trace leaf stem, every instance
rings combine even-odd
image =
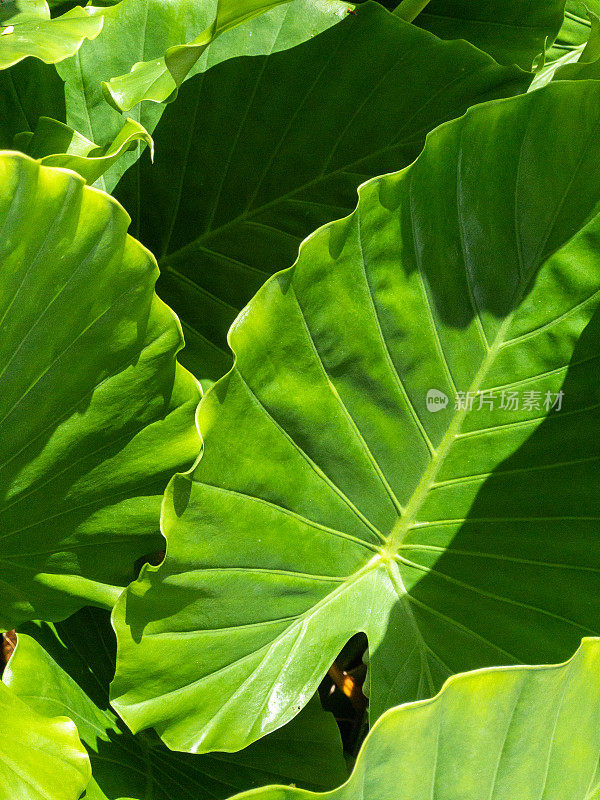
[[[419,15],[428,4],[429,0],[402,0],[393,12],[394,14],[407,22],[413,22],[415,18]]]

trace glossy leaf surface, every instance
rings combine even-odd
[[[600,18],[588,10],[589,18],[588,38],[585,43],[564,51],[558,59],[551,61],[538,71],[528,90],[530,91],[540,88],[552,80],[583,80],[600,78]]]
[[[137,234],[159,259],[162,274],[158,292],[181,316],[187,340],[185,363],[199,378],[219,378],[231,364],[225,336],[237,313],[272,273],[293,263],[301,240],[320,225],[350,212],[356,203],[356,187],[369,177],[403,167],[418,155],[429,129],[464,112],[472,103],[525,90],[531,77],[517,69],[500,67],[492,59],[464,42],[444,42],[394,17],[375,3],[366,4],[335,26],[297,48],[269,56],[227,60],[183,85],[178,100],[168,107],[157,131],[155,166],[141,165],[139,175],[127,175],[116,193],[132,214]],[[305,30],[305,14],[293,3],[279,10],[281,21],[278,26],[258,26],[268,15],[255,21],[254,42],[259,36],[267,53],[281,43],[281,36]],[[245,26],[226,35],[237,34],[241,44]]]
[[[148,251],[126,234],[130,218],[112,198],[88,187],[72,172],[45,167],[19,153],[4,152],[0,157],[0,434],[2,444],[0,460],[0,627],[10,628],[26,618],[61,619],[88,602],[110,606],[134,574],[135,560],[162,547],[158,526],[162,491],[172,473],[191,464],[200,448],[193,415],[199,398],[197,383],[175,360],[183,340],[175,315],[153,294],[158,267]]]
[[[167,48],[192,38],[205,28],[209,21],[210,4],[189,0],[173,3],[168,0],[124,0],[114,6],[95,10],[103,20],[102,35],[91,42],[86,42],[76,56],[58,65],[58,72],[64,81],[67,111],[66,123],[91,141],[103,146],[115,138],[123,126],[123,116],[107,104],[102,93],[102,82],[129,71],[136,61],[161,58]],[[127,155],[101,179],[100,188],[111,191],[124,171],[140,156],[136,152]],[[142,124],[151,134],[160,117],[161,107],[148,104],[143,109],[137,108],[129,116]]]
[[[50,19],[50,12],[48,4],[43,0],[5,0],[0,7],[0,24],[3,28],[12,25],[23,23],[27,21],[34,22]]]
[[[455,676],[434,699],[393,709],[379,721],[364,743],[352,776],[346,785],[326,795],[303,792],[287,787],[272,787],[238,796],[238,800],[305,800],[323,798],[329,800],[459,800],[548,800],[597,800],[600,792],[600,648],[598,640],[588,638],[569,662],[553,666],[494,669]]]
[[[83,609],[70,619],[55,626],[26,625],[29,636],[19,633],[18,645],[5,675],[5,681],[17,695],[40,713],[69,716],[75,721],[91,760],[93,778],[86,792],[86,800],[120,800],[125,797],[140,800],[171,800],[176,790],[178,800],[196,800],[200,797],[225,798],[238,791],[273,782],[295,783],[299,786],[326,789],[342,783],[347,776],[337,729],[332,716],[323,712],[317,699],[292,723],[241,753],[200,756],[171,752],[154,735],[131,735],[109,706],[108,689],[114,670],[114,637],[107,612],[97,609]]]
[[[571,51],[569,61],[564,57],[556,62],[558,66],[553,75],[553,80],[583,80],[600,78],[600,17],[589,11],[589,18],[590,26],[588,39],[584,45]],[[578,56],[576,61],[571,59],[576,52]]]
[[[492,664],[558,660],[572,652],[582,635],[598,631],[600,550],[597,534],[600,402],[598,371],[600,269],[597,254],[600,232],[600,83],[559,82],[527,95],[482,105],[432,133],[423,152],[410,168],[363,184],[355,213],[318,231],[303,244],[296,266],[271,278],[238,318],[229,335],[237,364],[205,397],[198,413],[205,453],[192,473],[172,480],[162,509],[168,556],[160,568],[147,567],[118,602],[115,613],[120,648],[114,691],[115,706],[134,730],[153,726],[171,747],[199,750],[239,748],[288,721],[308,698],[346,641],[361,630],[369,639],[371,720],[401,701],[432,695],[450,673]]]

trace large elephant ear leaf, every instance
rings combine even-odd
[[[387,800],[392,797],[414,800],[454,800],[459,797],[474,800],[541,800],[554,797],[563,800],[596,800],[600,794],[600,641],[587,638],[569,662],[551,666],[493,669],[459,675],[451,679],[434,699],[392,709],[376,724],[363,745],[350,780],[337,790],[326,795],[310,794],[288,787],[267,787],[263,790],[238,796],[235,800],[305,800],[323,798],[330,800]]]
[[[51,19],[48,5],[42,0],[7,0],[0,11],[0,69],[5,69],[30,56],[37,58],[48,64],[61,61],[75,54],[86,39],[93,39],[100,33],[104,19],[97,9],[77,6],[58,17]]]
[[[162,547],[159,526],[160,497],[171,474],[190,465],[200,448],[194,418],[199,393],[195,379],[175,361],[183,336],[175,316],[153,293],[158,269],[150,253],[127,234],[129,218],[115,200],[89,187],[71,171],[46,167],[19,153],[4,152],[0,156],[0,436],[2,447],[0,459],[0,563],[0,627],[8,628],[25,619],[58,619],[89,602],[110,606],[133,575],[135,560]]]
[[[146,734],[134,736],[110,709],[108,694],[109,684],[114,672],[114,636],[107,611],[85,608],[65,621],[54,625],[31,623],[22,627],[28,634],[19,632],[17,648],[5,672],[4,681],[19,698],[41,714],[64,715],[76,721],[81,739],[88,751],[93,774],[85,796],[91,800],[115,800],[120,797],[135,800],[172,800],[175,786],[181,798],[206,797],[222,800],[234,793],[270,783],[292,783],[304,788],[327,790],[342,783],[347,777],[339,733],[333,716],[323,711],[317,697],[288,725],[241,752],[199,756],[169,751],[155,735]]]
[[[38,713],[9,689],[4,683],[0,681],[0,715],[2,722],[0,729],[0,799],[8,800],[79,800],[91,777],[91,767],[87,753],[80,741],[75,723],[69,718],[56,716],[56,710],[48,715]]]
[[[597,372],[600,317],[589,323],[600,300],[600,266],[596,255],[600,234],[600,84],[562,81],[530,94],[477,106],[460,119],[435,129],[413,166],[362,185],[355,213],[318,231],[303,244],[296,266],[271,278],[241,314],[229,334],[237,363],[205,397],[198,412],[205,453],[192,473],[172,480],[163,505],[163,529],[169,545],[161,568],[147,568],[120,599],[113,615],[120,643],[113,703],[133,729],[154,726],[171,747],[201,750],[239,748],[290,719],[310,695],[346,641],[359,630],[368,635],[370,656],[370,712],[372,721],[393,704],[433,694],[449,674],[486,665],[563,659],[585,633],[599,630],[598,470],[600,463],[600,383]]]
[[[470,0],[430,0],[421,14],[416,18],[415,23],[444,39],[465,39],[490,54],[500,63],[509,64],[515,63],[525,69],[531,69],[533,62],[556,37],[563,23],[565,0],[542,0],[532,3],[528,0],[484,0],[474,3]]]

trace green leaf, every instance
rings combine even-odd
[[[129,74],[112,78],[103,84],[103,90],[106,100],[118,110],[126,112],[144,100],[161,103],[172,97],[208,46],[214,39],[228,30],[290,0],[217,0],[215,14],[211,24],[189,43],[183,42],[167,49],[163,57],[134,64]]]
[[[307,699],[348,638],[362,630],[369,639],[371,720],[396,703],[433,694],[450,673],[494,664],[562,659],[585,634],[599,631],[599,429],[600,385],[597,372],[600,314],[588,325],[600,301],[600,83],[558,82],[531,94],[481,105],[431,133],[423,152],[409,168],[363,184],[355,213],[309,236],[294,267],[271,278],[238,318],[229,335],[236,366],[203,398],[197,418],[204,442],[203,456],[191,474],[176,476],[166,492],[161,526],[169,545],[161,568],[147,567],[120,599],[113,614],[120,644],[113,704],[133,730],[153,726],[169,746],[200,751],[241,747],[289,720]],[[518,408],[510,408],[508,391],[517,391]]]
[[[533,91],[546,85],[556,77],[560,79],[560,72],[568,66],[574,66],[578,69],[577,64],[586,45],[581,46],[567,52],[556,60],[547,62],[536,74],[528,90]]]
[[[113,142],[103,147],[99,147],[65,124],[47,117],[40,117],[34,132],[28,132],[17,136],[14,143],[15,148],[38,160],[45,165],[70,169],[80,174],[88,184],[93,184],[115,163],[127,152],[142,142],[150,147],[151,157],[153,157],[153,140],[146,130],[137,122],[128,118]]]
[[[552,666],[493,669],[460,675],[451,679],[433,700],[407,705],[390,711],[378,722],[365,741],[350,780],[338,790],[326,795],[327,800],[388,800],[392,798],[416,800],[542,800],[547,797],[565,800],[596,800],[600,791],[600,645],[597,639],[585,639],[569,663]],[[326,797],[286,787],[267,787],[238,797],[256,800],[294,800]]]
[[[568,51],[555,61],[551,61],[537,73],[528,91],[532,91],[545,85],[552,80],[567,80],[600,79],[600,17],[589,11],[589,18],[590,25],[588,41]]]
[[[590,35],[590,23],[589,12],[600,16],[600,0],[566,0],[564,22],[552,47],[547,54],[547,60],[552,61],[563,56],[585,44]]]
[[[323,790],[341,784],[347,776],[337,728],[332,715],[324,713],[317,699],[292,723],[239,754],[218,753],[208,757],[170,752],[157,738],[146,734],[133,736],[109,707],[108,689],[114,670],[114,637],[107,612],[96,609],[84,609],[68,620],[55,626],[24,626],[31,635],[18,634],[18,646],[9,664],[4,680],[18,696],[42,714],[70,716],[76,723],[91,760],[93,778],[87,789],[86,800],[115,800],[122,798],[172,800],[175,789],[179,798],[225,798],[236,792],[271,782],[293,782],[299,785]]]
[[[67,111],[66,123],[91,141],[103,146],[114,140],[123,126],[124,117],[105,102],[102,92],[102,82],[128,71],[138,59],[159,59],[168,48],[198,34],[209,23],[209,4],[195,0],[184,0],[174,3],[169,0],[124,0],[114,6],[97,10],[103,18],[102,35],[84,45],[73,58],[61,62],[56,68],[64,82]],[[140,157],[138,152],[127,154],[100,179],[99,187],[111,192],[126,169]],[[146,103],[143,108],[137,107],[130,115],[152,135],[164,107]]]
[[[181,315],[187,339],[186,364],[199,378],[219,378],[231,364],[225,336],[236,315],[270,274],[294,262],[300,241],[318,226],[353,210],[357,185],[371,176],[403,167],[418,155],[429,129],[464,112],[472,103],[525,90],[531,77],[516,68],[500,67],[489,57],[464,42],[445,42],[392,16],[376,3],[368,3],[327,31],[296,48],[262,58],[225,60],[203,75],[185,83],[176,102],[168,106],[156,135],[156,159],[153,168],[141,164],[139,176],[127,175],[116,193],[132,215],[138,236],[158,255],[162,273],[159,292]],[[297,0],[290,5],[285,30],[291,37],[304,18]],[[271,41],[278,41],[279,27],[270,28]]]
[[[81,46],[85,39],[94,39],[102,30],[103,18],[93,7],[83,8],[78,6],[57,18],[51,19],[47,4],[38,0],[8,0],[0,18],[0,69],[5,69],[30,56],[37,58],[48,64],[61,61],[73,55]]]
[[[89,758],[79,739],[75,724],[65,716],[58,717],[54,710],[50,714],[38,713],[9,689],[4,682],[0,682],[0,717],[2,721],[0,728],[0,799],[7,800],[78,800],[90,780],[91,772]]]
[[[529,70],[537,56],[544,51],[547,39],[551,44],[556,37],[563,22],[565,0],[537,0],[533,3],[528,0],[479,0],[475,3],[471,0],[430,0],[424,11],[416,19],[414,23],[444,39],[465,39],[490,54],[501,63],[510,64],[514,63]]]
[[[4,0],[0,8],[0,24],[2,27],[27,21],[35,21],[46,20],[50,18],[50,13],[49,8],[45,0]]]
[[[64,86],[53,65],[47,65],[36,59],[28,58],[8,69],[0,71],[0,149],[8,149],[12,147],[15,135],[34,130],[41,114],[60,120],[65,120]]]
[[[585,45],[571,53],[580,52],[576,62],[570,61],[562,64],[562,58],[557,62],[558,66],[553,75],[553,80],[567,80],[600,79],[600,17],[590,12],[590,30],[589,37]]]
[[[48,0],[48,4],[53,16],[55,16],[78,5],[83,6],[87,5],[86,0]],[[115,5],[123,0],[98,0],[97,6],[104,7]]]
[[[199,394],[195,379],[175,362],[183,340],[176,317],[153,293],[158,268],[151,254],[126,234],[129,217],[111,197],[85,186],[83,180],[71,172],[45,167],[19,153],[0,154],[0,327],[0,438],[3,446],[0,461],[0,563],[0,627],[10,628],[23,619],[60,619],[88,602],[111,606],[122,588],[133,577],[135,559],[162,548],[158,522],[162,492],[172,473],[189,465],[199,451],[194,416]]]
[[[416,17],[421,13],[431,0],[402,0],[398,6],[394,10],[394,14],[400,18],[408,22],[413,22]]]
[[[138,60],[159,60],[169,48],[191,40],[205,30],[211,20],[211,4],[194,0],[174,3],[169,0],[124,0],[117,5],[103,10],[104,24],[102,35],[93,41],[85,43],[75,57],[61,63],[57,68],[64,81],[67,104],[67,124],[101,146],[115,139],[123,124],[123,116],[105,102],[100,84],[129,71]],[[244,54],[250,55],[293,46],[339,21],[342,8],[346,14],[347,4],[329,0],[326,6],[316,0],[296,0],[290,5],[277,8],[244,26],[242,35],[235,29],[222,35],[204,53],[193,71],[202,71],[224,59]],[[145,103],[134,108],[130,114],[152,135],[165,108],[163,104]],[[125,170],[139,158],[137,152],[125,155],[101,180],[101,188],[112,191]],[[274,42],[280,29],[282,43]],[[289,23],[287,10],[293,6]]]

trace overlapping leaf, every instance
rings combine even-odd
[[[583,44],[568,51],[561,57],[550,63],[539,71],[529,89],[534,90],[546,84],[551,80],[577,80],[600,79],[600,18],[590,12],[590,24],[588,40]]]
[[[600,239],[600,83],[560,81],[532,94],[482,105],[431,133],[423,153],[409,169],[364,184],[355,213],[318,231],[304,243],[296,266],[270,279],[242,313],[230,333],[236,367],[205,396],[198,415],[205,451],[193,473],[173,479],[163,507],[163,530],[169,543],[162,567],[145,569],[114,609],[120,649],[114,691],[115,706],[134,730],[154,726],[170,746],[197,751],[241,747],[289,720],[310,695],[344,643],[359,630],[369,638],[372,720],[399,701],[432,695],[450,673],[491,664],[559,660],[600,625],[598,500],[600,383],[598,378],[600,275],[597,250]]]
[[[101,82],[128,71],[136,61],[161,57],[167,48],[197,35],[208,24],[209,4],[186,0],[175,4],[166,0],[124,0],[114,6],[98,10],[103,20],[103,34],[93,41],[86,43],[76,56],[60,64],[57,71],[65,82],[67,112],[66,123],[93,142],[103,146],[113,140],[122,127],[124,117],[106,103],[102,94]],[[142,124],[151,134],[160,116],[160,106],[151,106],[133,112],[130,116]],[[139,154],[129,154],[102,181],[100,185],[110,191],[126,168],[136,160]]]
[[[128,118],[114,141],[104,147],[100,147],[60,121],[46,117],[40,117],[34,131],[18,134],[13,142],[15,148],[38,160],[44,165],[70,169],[80,174],[88,184],[93,184],[114,164],[127,152],[142,142],[150,147],[151,155],[153,151],[153,141],[147,131],[136,121]]]
[[[80,741],[74,722],[65,716],[58,717],[54,708],[47,713],[38,713],[8,688],[4,682],[0,682],[0,715],[2,722],[0,726],[0,800],[78,800],[90,780],[91,770],[88,756]]]
[[[5,0],[0,7],[0,24],[2,28],[28,21],[31,22],[38,22],[49,19],[50,15],[48,4],[43,0]]]
[[[175,360],[183,340],[175,315],[155,296],[156,261],[139,243],[127,236],[128,216],[112,198],[88,187],[73,173],[43,166],[21,154],[6,152],[0,156],[0,470],[0,627],[10,628],[23,619],[64,617],[88,601],[110,606],[134,573],[134,560],[161,547],[158,520],[162,492],[171,474],[192,462],[200,447],[193,417],[198,399],[197,383]]]
[[[0,149],[10,149],[13,145],[14,137],[22,132],[34,130],[40,117],[44,115],[63,121],[65,118],[64,86],[53,65],[47,65],[37,59],[30,58],[22,61],[9,69],[0,70]]]
[[[371,176],[403,167],[418,155],[429,129],[464,112],[472,103],[525,90],[531,77],[517,69],[500,67],[492,59],[464,42],[445,42],[394,17],[375,3],[368,3],[329,30],[293,50],[261,58],[228,60],[183,85],[178,100],[169,106],[157,131],[156,164],[141,166],[141,176],[127,175],[116,193],[133,215],[139,236],[159,258],[162,274],[159,293],[180,313],[188,341],[185,362],[199,378],[218,378],[231,365],[225,335],[235,316],[270,274],[293,263],[301,240],[320,225],[348,213],[354,207],[357,185]],[[292,3],[279,12],[288,11],[284,31],[304,30],[303,17]],[[280,43],[279,26],[263,30],[266,53]],[[235,30],[241,45],[243,28]]]
[[[47,3],[42,0],[5,0],[0,13],[0,69],[5,69],[31,55],[47,63],[57,63],[75,54],[86,39],[92,39],[98,36],[102,28],[103,20],[102,15],[95,13],[94,9],[77,6],[59,17],[51,19]]]
[[[104,26],[101,37],[85,44],[75,57],[60,64],[58,68],[65,85],[68,125],[100,145],[105,145],[117,135],[123,125],[123,116],[105,102],[101,84],[130,71],[137,61],[158,61],[168,49],[194,39],[210,24],[213,4],[191,0],[175,3],[165,0],[124,0],[111,8],[103,9]],[[243,54],[259,54],[294,46],[336,23],[346,12],[348,5],[332,0],[325,5],[316,0],[295,0],[284,8],[276,8],[244,26],[242,31],[233,30],[220,36],[204,53],[194,70],[201,71],[222,60]],[[163,104],[145,103],[131,110],[130,116],[140,122],[151,135],[165,110]],[[134,153],[125,156],[103,179],[103,187],[111,191],[127,167],[136,161],[139,155]],[[209,109],[201,109],[198,116],[199,121]]]
[[[175,791],[179,800],[196,800],[200,797],[225,798],[238,791],[273,782],[293,782],[300,786],[327,789],[344,781],[347,775],[336,725],[332,716],[323,712],[316,698],[294,722],[242,753],[199,756],[171,752],[155,737],[144,735],[132,736],[109,707],[108,688],[114,670],[114,638],[107,613],[97,609],[84,609],[66,622],[51,626],[24,626],[30,635],[19,634],[18,645],[3,679],[17,696],[42,714],[65,715],[74,720],[90,757],[94,777],[86,790],[86,800],[107,800],[136,799],[171,800]]]
[[[600,0],[566,0],[564,22],[554,43],[547,55],[547,60],[552,61],[565,56],[572,51],[584,46],[589,37],[591,24],[589,16],[589,12],[600,15]]]
[[[600,647],[597,639],[587,639],[569,662],[555,666],[494,669],[455,676],[433,700],[408,705],[388,712],[376,725],[364,743],[351,779],[337,791],[322,795],[299,791],[288,787],[271,787],[237,797],[258,800],[319,800],[388,800],[394,798],[405,800],[539,800],[596,800],[600,795]]]
[[[195,65],[206,49],[215,38],[238,25],[289,0],[216,0],[216,7],[213,12],[214,16],[209,26],[190,42],[184,42],[167,49],[164,57],[136,63],[129,74],[112,78],[102,87],[106,98],[117,110],[126,112],[144,100],[161,103],[170,99]]]
[[[475,3],[470,0],[431,0],[414,22],[444,39],[465,39],[490,54],[501,63],[518,64],[525,69],[530,69],[534,61],[544,50],[546,45],[554,41],[563,23],[565,0],[494,0],[479,0]]]

